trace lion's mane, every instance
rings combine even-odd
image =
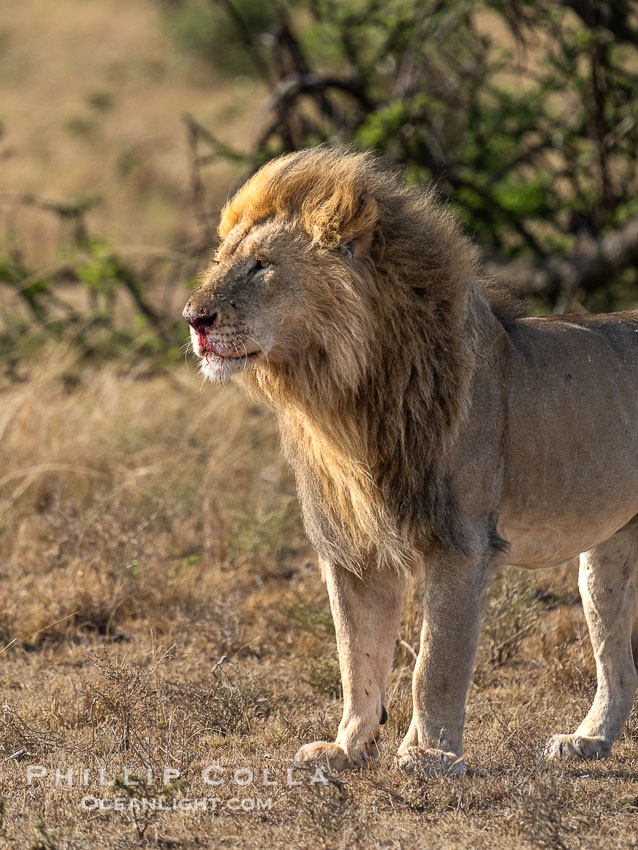
[[[274,218],[288,228],[302,228],[311,238],[304,289],[312,301],[314,322],[307,335],[316,342],[295,362],[253,368],[243,379],[274,408],[280,423],[285,451],[295,471],[308,534],[320,554],[358,572],[375,563],[401,569],[410,564],[416,549],[435,544],[463,548],[463,535],[445,473],[445,460],[467,410],[469,384],[477,354],[476,300],[487,300],[503,324],[518,316],[518,307],[510,296],[480,279],[476,251],[431,189],[407,189],[398,175],[367,154],[321,147],[275,159],[255,174],[226,205],[220,221],[220,236],[245,232],[258,223]],[[322,251],[323,270],[329,255],[329,273],[315,274],[312,251]],[[347,250],[359,261],[348,262]]]

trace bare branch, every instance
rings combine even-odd
[[[617,273],[632,266],[638,265],[638,219],[634,219],[619,229],[598,240],[588,240],[561,258],[548,258],[534,264],[518,260],[504,263],[488,259],[484,264],[484,271],[505,281],[515,289],[526,295],[544,295],[554,299],[566,292],[580,291],[588,293],[605,284]]]
[[[332,89],[340,90],[353,97],[367,111],[372,111],[375,107],[364,88],[353,78],[319,74],[310,72],[305,74],[290,74],[278,83],[271,96],[270,107],[273,111],[277,107],[290,105],[296,98],[303,94],[313,94]]]

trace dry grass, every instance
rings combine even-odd
[[[593,664],[571,570],[548,575],[505,574],[496,578],[489,597],[478,664],[469,697],[466,747],[471,773],[460,781],[407,782],[394,770],[392,754],[409,722],[412,655],[398,644],[390,685],[384,750],[378,767],[322,785],[286,786],[286,770],[298,743],[334,733],[340,709],[334,636],[325,594],[300,528],[293,485],[280,458],[272,421],[233,388],[204,388],[186,367],[155,377],[84,369],[62,348],[43,355],[28,383],[2,385],[0,502],[2,593],[0,600],[2,711],[0,742],[4,840],[9,847],[54,848],[160,846],[424,848],[635,847],[637,722],[633,717],[610,762],[576,767],[547,767],[540,757],[548,733],[573,728],[594,694]],[[257,811],[86,811],[79,805],[86,794],[136,800],[159,796],[168,809],[181,797],[237,797],[272,807]],[[201,771],[209,765],[253,770],[252,785],[206,786]],[[418,635],[418,607],[413,598],[405,609],[400,638],[414,646]],[[47,766],[48,776],[27,785],[27,765]],[[75,785],[55,784],[55,769],[74,771]],[[163,766],[179,769],[182,778],[162,786]],[[125,767],[148,784],[123,785]],[[99,768],[117,787],[99,790]],[[88,786],[78,785],[80,768],[90,769]],[[263,786],[263,769],[279,785]]]

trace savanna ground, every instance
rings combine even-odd
[[[10,847],[226,846],[231,847],[628,847],[636,845],[638,722],[633,715],[610,761],[576,766],[547,766],[542,759],[543,742],[551,732],[571,730],[587,710],[594,692],[594,667],[572,570],[532,576],[512,571],[495,577],[489,596],[478,663],[469,696],[466,746],[470,775],[458,781],[408,782],[395,770],[392,755],[409,722],[412,653],[419,635],[416,594],[405,607],[387,699],[388,716],[379,766],[333,783],[287,786],[287,768],[299,742],[332,735],[340,716],[339,681],[333,630],[326,595],[301,530],[292,482],[280,457],[272,421],[232,387],[205,387],[187,366],[154,376],[119,372],[116,366],[80,370],[71,353],[59,348],[45,353],[27,382],[2,386],[1,568],[2,572],[1,671],[3,703],[0,748],[4,807],[3,840]],[[237,798],[272,808],[235,813],[228,810],[150,813],[84,811],[84,796],[162,796],[167,807],[175,798]],[[99,788],[99,768],[109,780],[123,781],[125,767],[136,776],[153,769],[150,787]],[[220,788],[205,785],[201,771],[212,764],[228,769],[227,780]],[[230,781],[239,767],[253,771],[253,784],[238,787]],[[162,788],[163,766],[179,769],[184,780]],[[27,784],[28,765],[46,766],[48,776]],[[80,785],[81,768],[89,768],[88,786]],[[264,786],[263,769],[278,786]]]
[[[594,697],[595,671],[572,567],[532,575],[512,570],[495,576],[489,594],[477,667],[469,694],[466,745],[469,776],[456,781],[408,781],[395,770],[392,758],[410,718],[410,681],[419,629],[417,586],[406,603],[389,686],[381,758],[375,768],[313,784],[300,772],[289,787],[286,772],[299,743],[333,735],[340,717],[339,679],[332,620],[311,549],[303,537],[293,484],[279,453],[273,421],[232,387],[202,386],[192,363],[154,364],[144,360],[83,360],[69,343],[40,348],[0,377],[0,846],[37,849],[139,847],[432,848],[621,848],[638,846],[638,720],[633,713],[610,761],[581,765],[546,765],[541,754],[549,733],[574,729]],[[59,197],[98,191],[106,198],[91,220],[119,246],[166,245],[189,228],[188,171],[180,112],[188,109],[240,140],[254,124],[255,100],[245,101],[251,83],[242,78],[212,84],[209,70],[175,52],[154,21],[148,0],[93,2],[31,0],[16,5],[3,25],[0,80],[5,138],[1,163],[3,190]],[[47,219],[25,211],[19,225],[29,251],[44,263],[58,239]],[[123,798],[125,811],[89,811],[80,804],[85,796]],[[220,798],[216,811],[170,809],[181,798]],[[201,771],[214,765],[227,770],[222,786],[205,785]],[[167,811],[143,812],[133,804],[144,797],[161,799]],[[124,785],[124,769],[142,779],[151,768],[149,785]],[[232,783],[235,769],[251,770],[252,784]],[[162,785],[164,766],[180,771],[181,778]],[[27,768],[46,767],[47,775],[27,782]],[[247,799],[247,811],[230,811],[224,802]],[[222,200],[231,172],[216,178]],[[169,293],[178,308],[186,285]],[[99,769],[116,786],[99,786]]]

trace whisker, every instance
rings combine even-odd
[[[269,360],[268,355],[261,344],[253,337],[249,335],[245,335],[247,339],[255,343],[261,351],[265,358],[268,368],[270,368]]]
[[[248,359],[248,354],[246,344],[243,340],[242,344],[244,348],[244,365],[245,369],[247,367]]]

